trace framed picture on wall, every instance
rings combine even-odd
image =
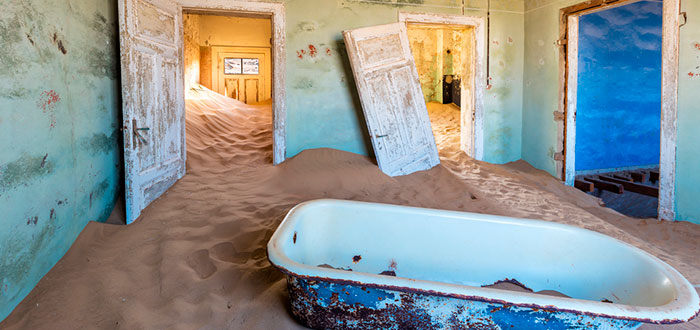
[[[259,74],[259,59],[248,58],[244,58],[242,62],[242,70],[243,74],[255,75]]]
[[[224,74],[228,74],[233,75],[242,74],[242,63],[243,59],[239,58],[224,58]]]

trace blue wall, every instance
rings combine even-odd
[[[632,4],[582,16],[580,20],[579,41],[579,64],[576,136],[576,171],[659,164],[660,146],[662,7],[662,2],[638,2]]]

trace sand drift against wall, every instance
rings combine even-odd
[[[678,269],[695,284],[700,284],[700,269],[697,258],[700,229],[689,223],[638,222],[599,207],[596,200],[521,162],[500,166],[472,161],[456,148],[441,148],[442,165],[406,176],[393,178],[384,175],[370,158],[346,152],[328,149],[308,150],[274,168],[271,163],[271,119],[269,106],[248,106],[202,89],[187,93],[188,174],[163,196],[148,207],[137,222],[126,227],[90,222],[72,248],[0,327],[8,329],[303,329],[290,315],[284,277],[267,261],[265,247],[270,237],[289,209],[300,202],[325,197],[487,213],[510,216],[536,218],[571,224],[608,234],[650,251]],[[437,128],[438,141],[450,141],[439,136],[445,130]],[[433,127],[448,127],[443,122]]]

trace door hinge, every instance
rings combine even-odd
[[[565,119],[565,113],[561,111],[555,111],[553,112],[554,120],[557,121],[564,121]]]
[[[554,160],[557,161],[563,161],[564,159],[564,153],[562,152],[558,152],[553,155]]]

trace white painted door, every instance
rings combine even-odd
[[[119,0],[123,112],[124,129],[126,210],[127,223],[133,222],[140,214],[143,209],[156,199],[185,174],[185,126],[184,101],[182,15],[182,8],[174,0]]]
[[[424,101],[414,60],[410,49],[405,23],[390,24],[358,29],[343,32],[354,76],[378,165],[383,172],[391,176],[398,176],[432,168],[440,162],[426,106]]]

